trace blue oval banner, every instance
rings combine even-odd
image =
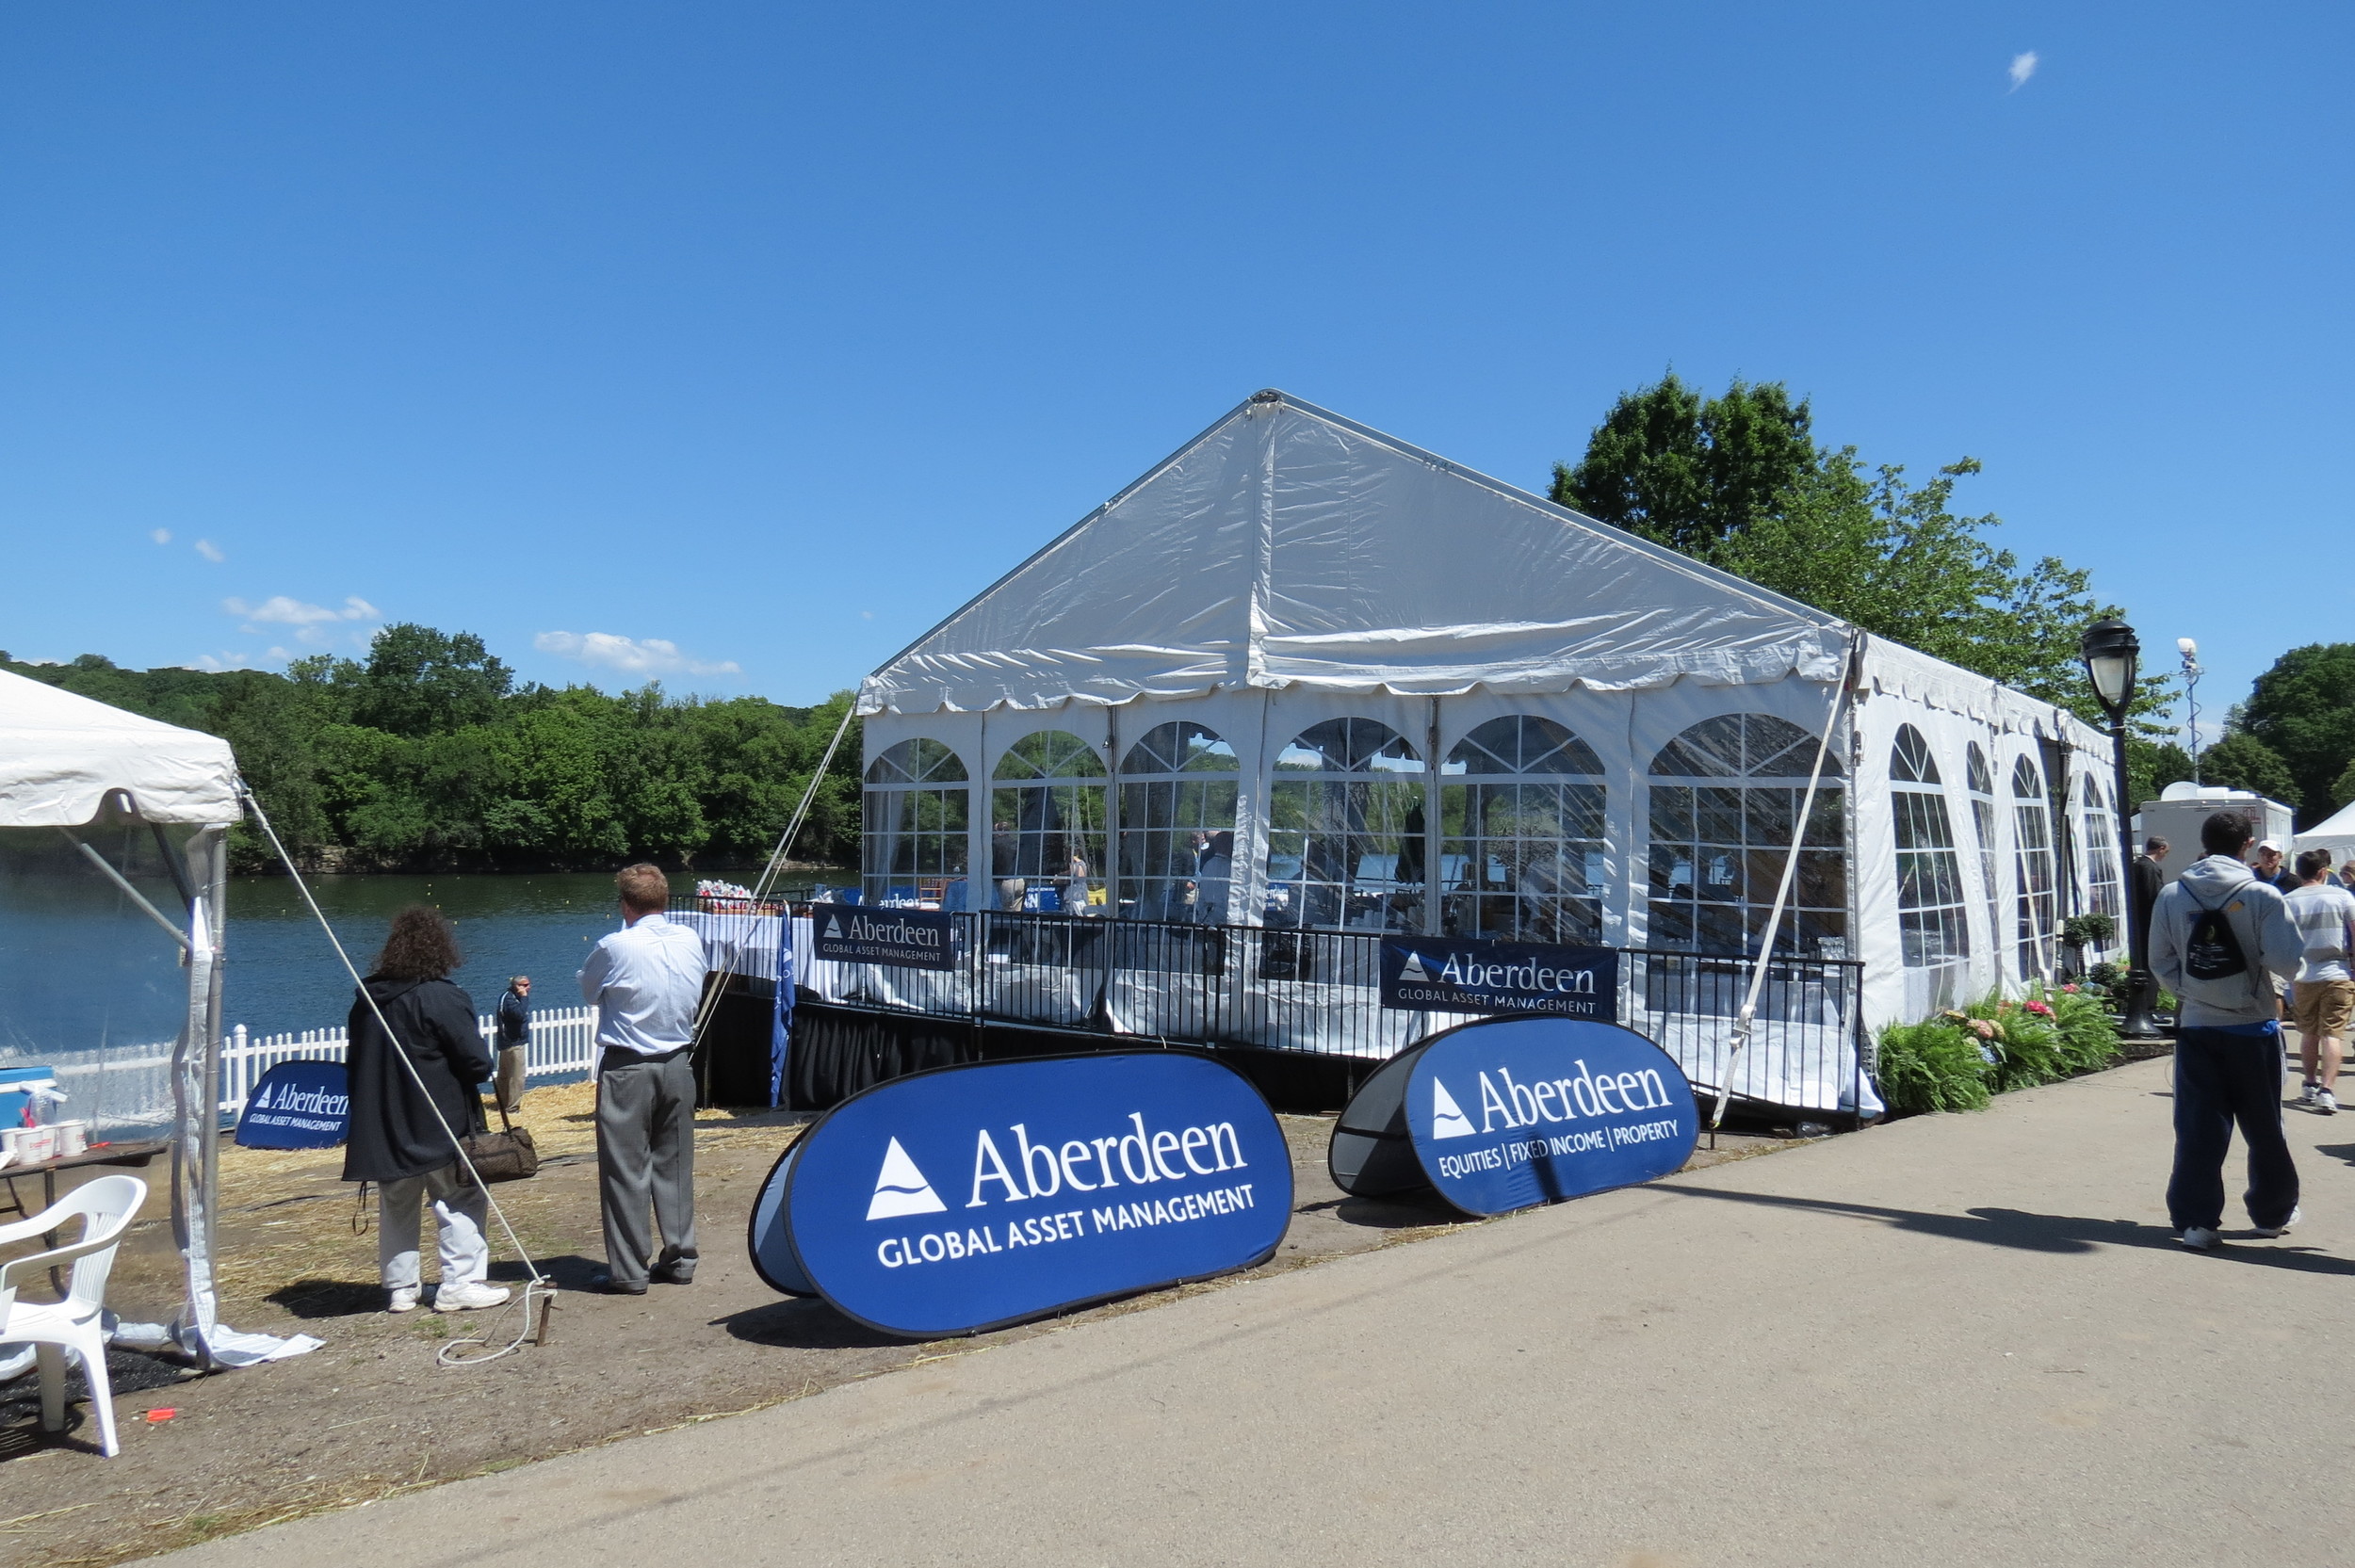
[[[343,1063],[327,1060],[296,1060],[268,1069],[249,1097],[235,1132],[235,1142],[241,1147],[284,1150],[327,1148],[342,1144],[347,1135],[349,1114],[348,1073]]]
[[[1643,1036],[1615,1024],[1550,1017],[1500,1019],[1462,1026],[1437,1036],[1420,1049],[1408,1072],[1405,1091],[1406,1130],[1418,1159],[1435,1189],[1451,1204],[1470,1214],[1495,1214],[1659,1178],[1682,1168],[1698,1139],[1698,1112],[1689,1082],[1672,1059]]]
[[[1106,1299],[1253,1267],[1272,1254],[1287,1230],[1293,1194],[1290,1151],[1275,1115],[1248,1080],[1207,1057],[1180,1052],[1119,1052],[950,1067],[887,1081],[830,1110],[777,1166],[755,1206],[750,1240],[755,1265],[768,1284],[788,1293],[815,1292],[852,1318],[886,1333],[925,1339],[990,1329]]]

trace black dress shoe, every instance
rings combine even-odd
[[[590,1278],[588,1288],[593,1292],[610,1294],[632,1295],[645,1295],[648,1287],[644,1282],[625,1282],[616,1281],[609,1270],[596,1270]]]
[[[658,1266],[650,1271],[650,1280],[656,1283],[682,1285],[692,1285],[696,1267],[690,1263],[674,1263],[670,1265]]]

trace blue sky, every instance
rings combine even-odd
[[[2355,637],[2355,566],[2347,558],[2353,124],[2344,80],[2355,17],[2345,6],[1536,6],[834,7],[571,4],[16,5],[0,24],[0,540],[14,569],[0,644],[18,656],[272,666],[311,648],[356,649],[383,619],[478,631],[527,676],[814,700],[857,677],[1257,387],[1275,385],[1514,482],[1539,489],[1618,393],[1657,377],[1781,379],[1813,399],[1820,436],[1923,474],[1965,453],[1988,464],[1960,500],[2002,515],[2008,546],[2087,565],[2156,649],[2198,636],[2218,708],[2287,646]]]

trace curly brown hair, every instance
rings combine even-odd
[[[371,978],[418,980],[443,978],[462,963],[451,923],[436,909],[417,904],[396,913],[384,945],[375,963]]]

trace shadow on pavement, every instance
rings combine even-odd
[[[1651,1188],[1695,1197],[1879,1220],[1901,1230],[1983,1244],[2057,1253],[2083,1253],[2105,1245],[2181,1251],[2170,1230],[2132,1221],[2048,1215],[1999,1207],[1974,1208],[1960,1216],[1872,1205],[1654,1183]],[[2278,1243],[2261,1248],[2223,1246],[2210,1256],[2300,1271],[2355,1276],[2355,1262]],[[2253,1239],[2253,1233],[2242,1232],[2240,1237]]]

